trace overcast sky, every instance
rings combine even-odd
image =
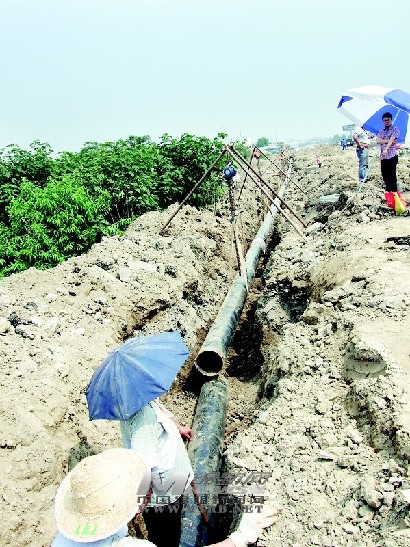
[[[12,143],[25,147],[35,139],[50,143],[55,151],[80,149],[84,142],[115,140],[133,135],[150,135],[154,140],[166,132],[177,138],[184,132],[212,137],[222,130],[232,138],[267,137],[273,141],[335,135],[349,121],[335,110],[342,92],[348,88],[374,84],[410,91],[409,48],[409,3],[404,0],[392,2],[384,0],[261,0],[257,1],[225,0],[0,0],[1,83],[0,88],[1,119],[0,128],[0,148]]]

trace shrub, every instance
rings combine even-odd
[[[100,238],[106,225],[104,217],[110,202],[108,192],[103,192],[96,198],[90,196],[86,189],[71,176],[67,175],[60,180],[52,180],[42,189],[31,182],[25,181],[21,184],[21,191],[19,196],[13,199],[8,209],[10,226],[0,225],[0,273],[4,275],[23,270],[32,266],[42,269],[53,266],[68,258],[86,251]]]

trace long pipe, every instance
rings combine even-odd
[[[203,505],[202,512],[206,511],[208,523],[206,523],[192,496],[188,496],[188,504],[185,503],[185,512],[182,522],[180,547],[192,547],[208,545],[212,540],[212,528],[215,518],[215,513],[218,509],[218,483],[221,467],[221,452],[225,431],[227,407],[227,384],[220,380],[211,380],[203,385],[198,400],[193,423],[194,439],[189,443],[188,452],[194,471],[196,486],[196,495]]]
[[[224,437],[227,411],[227,384],[220,380],[214,379],[203,383],[197,404],[193,424],[195,435],[189,446],[188,451],[196,479],[193,483],[193,495],[188,496],[188,502],[182,519],[181,534],[179,547],[202,547],[214,541],[212,527],[214,523],[218,500],[218,479],[221,468],[221,451]],[[265,249],[266,241],[271,231],[275,217],[280,207],[280,199],[276,198],[247,253],[245,263],[247,279],[237,276],[208,334],[197,358],[203,367],[219,372],[241,313],[247,294],[247,282],[252,281],[261,253]],[[280,197],[284,194],[287,182],[292,170],[290,165],[285,181],[279,192]],[[196,367],[206,375],[215,375],[215,372],[207,372]]]
[[[214,322],[205,339],[196,359],[196,367],[204,376],[217,376],[221,369],[245,303],[248,291],[245,280],[239,273],[235,278],[216,317]],[[281,204],[281,199],[284,193],[293,167],[290,166],[283,184],[278,193],[279,197],[275,199],[269,210],[246,255],[245,263],[248,287],[252,283],[259,260],[266,247],[266,241],[271,232],[276,215]]]

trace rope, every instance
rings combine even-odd
[[[231,222],[233,230],[233,236],[235,247],[238,268],[243,279],[247,291],[248,287],[246,271],[245,262],[242,251],[242,247],[240,239],[238,233],[237,228],[237,224],[236,220],[237,216],[234,198],[233,186],[232,185],[232,180],[228,180],[229,188],[229,197],[231,217]]]
[[[192,480],[191,485],[195,501],[201,514],[204,523],[208,524],[208,517],[204,508],[200,500],[200,499],[196,486],[195,480]]]

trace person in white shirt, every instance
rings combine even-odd
[[[192,482],[194,475],[187,451],[181,437],[191,440],[193,434],[192,430],[181,425],[175,420],[173,414],[156,398],[146,405],[126,421],[121,422],[121,431],[124,448],[132,449],[137,453],[151,472],[151,496],[143,515],[149,538],[157,547],[178,547],[181,533],[181,519],[183,495]]]
[[[127,536],[127,524],[135,514],[141,511],[146,501],[146,495],[151,479],[151,474],[142,460],[134,450],[119,448],[107,450],[99,454],[85,458],[64,478],[58,489],[55,499],[55,516],[58,531],[50,547],[77,547],[85,544],[89,547],[156,547],[151,541]],[[274,523],[277,518],[278,510],[267,504],[261,513],[247,513],[242,516],[239,526],[228,538],[208,547],[244,547],[257,541],[263,530]]]
[[[366,180],[368,175],[369,165],[368,167],[369,159],[369,149],[370,141],[369,137],[367,133],[362,127],[356,126],[353,138],[356,144],[356,151],[359,163],[358,174],[359,179],[359,183],[363,184]]]

